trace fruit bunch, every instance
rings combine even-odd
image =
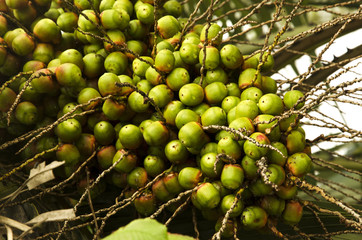
[[[83,163],[91,159],[89,166],[94,179],[106,169],[112,169],[104,181],[99,182],[92,194],[96,195],[105,190],[107,184],[113,184],[121,190],[128,189],[128,195],[142,189],[142,193],[134,201],[134,207],[142,216],[150,216],[161,205],[177,197],[180,193],[193,189],[190,199],[193,205],[200,210],[205,218],[216,222],[216,232],[223,226],[224,237],[233,234],[235,222],[231,221],[223,222],[225,216],[235,219],[246,229],[260,229],[266,226],[268,219],[273,222],[280,219],[289,224],[297,224],[302,216],[302,206],[295,198],[298,188],[289,180],[295,177],[302,178],[311,168],[310,153],[306,144],[304,131],[299,125],[299,116],[294,112],[304,106],[303,95],[299,90],[288,91],[281,97],[276,81],[266,74],[273,68],[274,60],[268,51],[245,56],[236,45],[222,43],[223,29],[215,23],[197,24],[192,26],[183,18],[181,4],[174,0],[162,1],[144,0],[140,1],[122,0],[0,0],[0,72],[3,78],[0,95],[1,127],[10,135],[27,139],[27,132],[36,133],[23,148],[22,155],[26,159],[57,146],[56,151],[43,154],[41,159],[65,161],[65,165],[55,171],[60,179],[68,178]],[[80,176],[77,188],[84,189],[85,181]],[[152,187],[143,189],[151,181]]]

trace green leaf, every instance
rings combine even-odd
[[[159,223],[155,220],[148,218],[144,219],[138,219],[133,221],[126,226],[119,229],[105,238],[103,240],[116,240],[120,239],[125,240],[152,240],[156,239],[161,240],[168,240],[167,232],[167,228],[163,224]]]

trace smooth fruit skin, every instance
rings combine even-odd
[[[301,91],[297,90],[293,90],[286,92],[283,99],[284,104],[288,110],[295,106],[295,110],[296,108],[297,110],[303,107],[304,105],[304,101],[301,102],[296,105],[296,104],[304,95]]]
[[[301,219],[303,215],[303,206],[297,201],[295,201],[291,200],[285,204],[285,208],[282,214],[282,219],[284,222],[285,223],[289,225],[296,225]]]
[[[165,168],[165,163],[163,159],[161,157],[153,155],[148,155],[144,160],[143,165],[146,170],[147,174],[152,177],[155,177],[163,172]]]
[[[127,173],[131,172],[136,166],[137,164],[137,157],[136,155],[132,153],[130,154],[125,154],[127,153],[126,150],[122,149],[119,149],[116,153],[113,158],[112,164],[116,163],[118,160],[118,162],[115,167],[116,172]]]
[[[220,62],[220,56],[219,52],[217,48],[212,46],[207,46],[206,49],[206,56],[203,49],[200,50],[199,55],[199,62],[202,66],[205,62],[205,69],[210,70],[216,69],[219,66]]]
[[[208,182],[204,183],[202,183],[199,187],[196,192],[196,198],[202,209],[211,209],[217,207],[220,201],[220,194],[218,190],[212,184]]]
[[[266,155],[268,151],[268,148],[266,147],[258,147],[256,144],[249,140],[247,140],[244,144],[243,148],[246,155],[253,159],[257,160]],[[262,133],[258,132],[256,132],[249,136],[252,138],[257,142],[260,144],[270,144],[270,142],[266,135]]]
[[[221,175],[221,182],[224,187],[228,189],[235,190],[241,187],[242,184],[244,180],[244,172],[241,166],[237,164],[227,164],[225,165],[224,166]]]
[[[243,64],[244,60],[242,55],[239,49],[235,46],[231,44],[228,44],[224,46],[223,47],[220,51],[221,63],[227,68],[232,69],[236,69],[240,67]]]
[[[251,100],[242,100],[244,101],[240,101],[236,108],[235,112],[236,118],[245,117],[252,119],[254,119],[258,114],[259,116],[259,109],[257,103]]]
[[[278,164],[276,165],[284,166],[286,162],[288,155],[287,149],[284,144],[283,144],[280,142],[273,142],[272,141],[271,146],[279,150],[283,155],[282,155],[278,152],[272,149],[269,149],[267,154],[266,155],[267,158],[269,163]]]
[[[180,90],[181,87],[190,82],[190,76],[188,71],[184,68],[174,68],[168,75],[166,79],[166,83],[168,87],[174,91],[176,91]]]
[[[302,152],[304,149],[306,145],[305,135],[299,131],[297,130],[292,130],[287,136],[285,145],[286,145],[288,152],[289,155],[299,152]]]
[[[281,134],[280,128],[277,120],[271,121],[274,117],[273,115],[265,114],[261,114],[257,116],[253,121],[257,131],[266,134],[270,141],[276,141],[280,140]]]
[[[192,167],[185,167],[180,171],[178,176],[178,180],[181,186],[185,189],[192,189],[196,187],[201,180],[202,178],[202,173],[200,170],[200,169]]]
[[[208,84],[204,89],[205,93],[205,97],[206,101],[210,104],[220,105],[226,96],[227,97],[228,92],[226,87],[224,83],[220,82],[215,82]]]
[[[257,74],[255,69],[253,68],[248,68],[246,69],[240,73],[238,80],[238,85],[240,90],[242,90],[253,86],[258,88],[261,89],[261,82],[262,82],[260,73]]]
[[[184,85],[180,88],[179,93],[179,98],[182,103],[187,106],[195,106],[199,104],[203,101],[204,97],[204,89],[199,85],[195,83],[191,83]]]
[[[226,125],[227,120],[225,111],[223,109],[219,107],[211,107],[205,111],[201,116],[201,122],[203,126],[216,125]]]
[[[213,45],[218,45],[220,44],[222,40],[222,35],[220,34],[213,42],[212,40],[218,35],[221,30],[221,27],[215,23],[214,23],[210,25],[211,26],[206,25],[203,27],[200,33],[200,41],[203,43],[210,43]],[[206,35],[206,29],[208,29],[207,36]]]
[[[259,99],[262,97],[263,93],[259,88],[255,87],[250,87],[248,88],[247,88],[241,93],[240,100],[252,100],[258,103]]]
[[[200,162],[200,167],[203,174],[208,177],[213,178],[220,176],[221,172],[223,168],[223,163],[221,160],[217,160],[217,153],[213,152],[212,152],[202,155]],[[216,173],[214,170],[214,166],[216,161],[218,161],[216,164]]]
[[[155,182],[152,186],[152,192],[155,196],[156,198],[162,202],[166,202],[170,200],[175,196],[169,192],[166,187],[164,183],[163,179],[159,179],[159,180]]]
[[[65,161],[65,165],[68,166],[73,166],[77,164],[80,161],[81,157],[80,153],[76,146],[72,144],[62,144],[58,149],[56,152],[56,157],[58,161]]]
[[[165,149],[165,154],[167,158],[171,163],[175,164],[179,164],[184,162],[188,159],[189,153],[187,150],[187,148],[182,144],[180,140],[176,139],[178,140],[173,140],[166,144]]]
[[[100,121],[95,125],[93,130],[95,138],[96,138],[97,142],[101,144],[102,145],[108,145],[112,143],[115,139],[116,138],[116,134],[112,124],[110,122],[106,121]]]
[[[169,131],[168,129],[163,122],[159,121],[156,121],[146,126],[143,133],[143,137],[146,143],[151,146],[164,146],[167,142],[169,138]]]
[[[305,153],[301,152],[302,153],[296,153],[288,157],[286,165],[288,169],[294,176],[301,177],[303,176],[310,171],[312,165],[312,161],[309,156]]]
[[[271,216],[281,216],[282,213],[285,208],[285,200],[284,200],[272,195],[268,196],[266,196],[262,198],[260,206]]]
[[[60,29],[56,24],[55,22],[50,19],[46,18],[42,18],[44,19],[39,20],[34,27],[33,30],[34,35],[42,42],[47,43],[51,43],[56,44],[60,43],[61,37],[61,33]]]
[[[156,200],[155,196],[151,193],[143,193],[143,194],[134,200],[134,205],[137,212],[144,216],[148,216],[155,212],[157,208]]]
[[[218,147],[217,149],[218,153],[227,155],[238,161],[241,157],[243,153],[242,154],[242,149],[238,142],[231,137],[227,136],[220,139],[218,143]]]
[[[229,194],[229,195],[224,196],[221,202],[220,207],[223,213],[226,214],[226,213],[232,206],[236,198],[237,197],[233,194]],[[232,217],[236,217],[240,215],[243,211],[244,207],[244,203],[239,199],[237,199],[237,201],[236,205],[229,216]]]
[[[241,164],[245,174],[245,178],[250,179],[256,179],[258,175],[258,168],[256,164],[256,160],[253,159],[247,156],[244,156],[241,162]]]
[[[11,88],[5,87],[0,93],[0,111],[2,112],[6,112],[10,109],[16,98],[16,94],[17,95]]]
[[[87,133],[82,133],[81,135],[75,143],[76,146],[80,152],[82,156],[82,157],[86,158],[90,156],[96,149],[97,144],[94,135]]]
[[[259,100],[258,105],[258,106],[261,112],[265,114],[268,114],[276,116],[281,114],[283,111],[284,106],[282,100],[278,95],[271,93],[263,95]]]
[[[75,141],[81,136],[82,130],[81,124],[76,119],[72,118],[62,122],[57,126],[55,131],[57,136],[61,139],[62,143],[63,142],[69,143]]]
[[[178,173],[176,172],[169,172],[171,173],[166,174],[163,179],[164,184],[166,188],[170,193],[174,194],[178,194],[183,191],[183,187],[180,184],[178,178]]]
[[[127,176],[127,182],[131,188],[140,188],[146,185],[148,178],[147,172],[144,168],[140,167],[135,167]]]
[[[195,122],[190,122],[186,124],[179,130],[178,137],[182,144],[189,148],[201,149],[208,141],[209,143],[209,138],[203,130],[201,125],[199,123]]]
[[[105,169],[109,168],[112,164],[114,156],[116,153],[116,148],[112,145],[108,145],[110,146],[105,146],[100,149],[97,153],[97,155],[96,155],[99,166],[103,169]]]
[[[241,216],[241,219],[242,223],[246,229],[259,229],[265,226],[267,222],[268,216],[264,209],[260,207],[256,206],[250,206],[246,208],[245,208]]]

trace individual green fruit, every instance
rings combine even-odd
[[[278,95],[271,93],[263,95],[259,100],[258,105],[258,106],[261,112],[265,114],[268,114],[276,116],[281,114],[283,111],[284,106],[282,100]]]
[[[160,174],[165,170],[165,164],[161,157],[152,155],[148,155],[144,160],[143,165],[148,175],[152,177],[155,177]]]
[[[312,161],[309,156],[305,153],[301,152],[302,153],[296,153],[288,157],[286,165],[288,170],[295,176],[300,177],[304,176],[304,175],[310,171],[312,165]]]
[[[261,59],[263,62],[261,66],[261,71],[263,72],[267,72],[273,69],[274,65],[274,59],[272,55],[270,54],[267,55],[267,52],[264,52],[263,55],[262,59]],[[261,54],[259,53],[255,55],[255,58],[259,60],[257,61],[260,63],[259,59]]]
[[[243,153],[241,148],[237,141],[235,140],[231,137],[227,136],[220,139],[218,143],[218,147],[217,150],[219,154],[225,154],[231,157],[235,160],[239,160],[241,157]]]
[[[223,162],[221,161],[222,160],[217,158],[217,153],[213,152],[210,152],[205,154],[201,156],[200,164],[201,170],[203,174],[204,175],[208,177],[213,178],[220,176],[221,172],[223,168]],[[216,172],[215,170],[216,168]]]
[[[173,16],[176,17],[176,18],[181,16],[182,12],[182,6],[178,1],[174,0],[168,0],[170,1],[166,1],[163,5],[163,9],[167,12],[165,13]]]
[[[224,166],[221,175],[221,181],[223,186],[228,189],[235,190],[241,187],[242,184],[244,180],[244,172],[241,166],[237,164],[227,164],[225,165]]]
[[[300,222],[301,219],[303,214],[303,206],[297,201],[295,201],[291,200],[285,204],[285,208],[282,214],[282,218],[283,222],[289,225],[295,225]]]
[[[298,110],[304,106],[304,101],[303,101],[299,102],[299,100],[300,99],[304,97],[303,93],[301,91],[297,90],[293,90],[286,92],[284,95],[283,101],[286,108],[290,109],[293,107]],[[299,103],[296,106],[296,104],[298,101]]]
[[[263,208],[256,206],[250,206],[246,208],[245,208],[241,215],[241,221],[243,225],[246,229],[258,229],[262,228],[266,225],[268,217],[267,213],[266,212]]]
[[[180,52],[180,56],[183,62],[187,64],[192,65],[197,64],[199,61],[199,56],[200,48],[195,44],[189,43],[185,43],[184,45],[183,43],[179,51]]]
[[[175,164],[179,164],[184,162],[188,159],[189,153],[186,148],[181,142],[180,140],[171,140],[165,147],[165,154],[167,158],[171,163]]]
[[[204,79],[207,84],[210,84],[214,82],[221,82],[225,84],[227,84],[229,81],[227,73],[220,67],[217,68],[212,70],[209,70],[206,72],[205,79]]]
[[[242,90],[253,86],[258,88],[261,89],[262,78],[261,77],[260,73],[257,73],[255,68],[248,68],[246,69],[240,73],[238,80],[238,84],[241,91]]]
[[[201,120],[200,116],[196,113],[190,109],[181,109],[176,116],[175,120],[175,124],[178,129],[179,129],[183,126],[189,122],[200,122]]]
[[[26,33],[23,33],[18,35],[13,39],[11,47],[16,54],[20,56],[25,56],[29,54],[33,51],[35,47],[35,43],[32,37],[30,36]]]
[[[117,162],[118,162],[115,166],[115,170],[122,173],[128,173],[130,172],[136,167],[137,163],[137,155],[133,154],[134,153],[129,153],[125,150],[123,149],[119,149],[114,155],[112,163],[114,164]]]
[[[86,158],[92,155],[92,154],[96,149],[96,140],[94,136],[94,135],[87,133],[82,133],[80,137],[76,140],[75,144],[79,151],[82,157]]]
[[[217,104],[217,105],[221,104],[221,103],[227,95],[228,93],[226,86],[221,82],[214,82],[210,84],[209,84],[204,88],[205,96],[206,101],[210,104]]]
[[[105,58],[104,63],[104,67],[107,72],[113,73],[117,75],[123,74],[128,66],[128,59],[126,55],[121,52],[117,51],[111,53]]]
[[[168,86],[164,84],[160,84],[156,86],[155,86],[151,89],[150,90],[148,94],[149,98],[153,99],[154,103],[160,108],[161,108],[165,107],[168,103],[172,101],[174,94],[172,90],[167,87]]]
[[[124,113],[126,109],[126,107],[125,103],[121,102],[117,102],[117,101],[112,99],[108,99],[103,103],[102,110],[106,117],[110,120],[119,120],[122,116]]]
[[[112,145],[108,145],[110,146],[105,146],[98,150],[97,155],[96,155],[99,166],[103,169],[107,169],[113,164],[113,160],[114,156],[116,153],[116,148]]]
[[[245,156],[242,158],[241,165],[244,171],[245,177],[245,178],[249,179],[253,179],[257,178],[258,174],[258,168],[256,164],[256,160],[253,159],[247,156]]]
[[[118,48],[117,46],[121,46],[125,44],[126,43],[126,39],[125,35],[122,30],[116,29],[111,29],[106,32],[113,44],[110,43],[105,41],[104,43],[103,41],[104,48],[107,52],[111,52],[119,49]]]
[[[36,71],[33,76],[38,74],[41,76],[34,78],[33,79],[31,83],[31,84],[35,91],[39,93],[53,93],[59,89],[59,86],[53,77],[53,73],[48,69],[42,69],[37,71]],[[42,76],[40,74],[47,74]]]
[[[200,169],[192,167],[185,167],[180,171],[178,176],[178,180],[181,186],[185,189],[192,189],[196,187],[201,180],[202,178],[202,173],[200,170]]]
[[[179,130],[178,137],[182,144],[189,148],[201,149],[208,141],[209,143],[209,138],[204,131],[202,127],[199,123],[195,122],[190,122],[186,124]]]
[[[21,123],[25,125],[32,125],[36,123],[38,119],[38,110],[36,106],[33,103],[25,101],[18,104],[15,110],[15,118]]]
[[[137,19],[141,21],[142,23],[147,24],[153,24],[154,22],[154,8],[151,4],[145,3],[141,4],[136,8],[137,7],[135,7]]]
[[[297,130],[292,130],[287,136],[285,145],[286,145],[288,152],[289,155],[299,152],[302,152],[304,149],[306,145],[305,135],[299,131]]]
[[[147,69],[152,65],[154,64],[154,62],[152,58],[145,56],[141,56],[140,59],[136,59],[132,62],[132,66],[133,72],[137,75],[141,77],[144,77]]]
[[[226,214],[226,212],[230,210],[235,200],[236,200],[236,204],[229,216],[232,217],[236,217],[240,215],[243,211],[244,207],[244,203],[239,199],[236,199],[236,197],[234,194],[231,194],[224,196],[221,202],[220,207],[223,213]]]
[[[269,164],[268,169],[266,173],[266,176],[269,181],[277,185],[281,185],[284,182],[285,178],[285,173],[284,168],[278,165],[274,164]]]
[[[190,84],[186,84],[180,88],[179,93],[179,98],[182,103],[187,106],[195,106],[199,104],[203,101],[204,97],[204,89],[199,85],[195,83],[188,83]]]
[[[261,89],[264,94],[271,93],[276,93],[277,91],[277,85],[275,80],[268,76],[262,76],[262,78]]]
[[[287,160],[288,154],[287,149],[284,144],[283,144],[280,142],[273,142],[272,141],[271,146],[279,150],[283,155],[282,155],[278,152],[272,149],[269,149],[267,154],[266,155],[267,158],[269,163],[271,163],[276,164],[280,166],[284,166]]]
[[[93,99],[101,97],[100,93],[95,89],[93,88],[83,88],[78,95],[77,102],[80,104],[84,104],[89,102],[89,104],[83,107],[84,110],[88,110],[94,108],[100,101],[91,100]]]
[[[64,13],[60,14],[56,21],[57,24],[62,31],[67,32],[73,33],[75,28],[77,27],[78,17],[78,16],[76,13],[72,12],[62,12]]]
[[[81,108],[77,108],[77,103],[73,102],[70,102],[65,105],[62,110],[62,114],[64,115],[70,112],[73,112],[70,114],[78,114],[82,113],[82,109]],[[86,117],[84,116],[75,116],[74,118],[83,126],[86,122]]]
[[[155,182],[152,186],[152,192],[156,198],[162,202],[166,202],[170,200],[174,197],[173,194],[168,191],[164,183],[163,179],[159,179],[159,180]]]
[[[222,39],[222,34],[218,34],[221,32],[221,27],[215,23],[213,23],[209,26],[210,25],[205,25],[202,29],[200,33],[200,41],[203,43],[210,43],[213,45],[218,45],[221,43]],[[206,34],[206,29],[207,31],[207,37]],[[214,38],[217,36],[218,36],[216,39]]]
[[[163,80],[161,75],[155,68],[151,67],[150,67],[146,70],[145,75],[145,77],[148,82],[149,82],[154,86],[161,84]]]
[[[262,115],[258,115],[253,121],[257,131],[266,134],[266,135],[270,141],[277,141],[280,139],[281,135],[281,133],[278,122],[277,120],[271,121],[274,117],[273,115],[265,114],[260,114]]]
[[[141,41],[137,40],[130,40],[126,42],[127,48],[133,52],[127,52],[125,53],[127,57],[131,60],[134,60],[136,57],[136,55],[140,55],[141,56],[145,54],[147,49],[147,47],[145,43]]]
[[[123,30],[128,26],[130,19],[130,17],[126,11],[122,9],[108,9],[101,12],[100,17],[101,22],[102,26],[106,29],[119,29]]]
[[[134,204],[136,211],[140,214],[144,216],[148,216],[155,212],[157,208],[156,199],[156,198],[152,193],[148,193],[144,192],[138,197],[134,200]]]
[[[185,68],[175,68],[169,73],[166,79],[166,83],[168,87],[174,91],[176,91],[180,90],[181,87],[190,82],[190,76],[188,72]]]
[[[248,88],[247,88],[241,93],[240,100],[251,100],[256,102],[257,104],[259,100],[262,97],[263,93],[259,88],[255,87],[250,87]]]
[[[220,51],[221,62],[226,68],[231,69],[236,69],[240,67],[243,64],[244,60],[242,55],[240,51],[237,46],[230,44],[226,44],[228,45],[223,46],[221,50]]]
[[[140,20],[136,19],[134,19],[129,22],[129,25],[127,29],[127,33],[131,36],[132,39],[139,40],[143,40],[146,36],[148,34],[149,28],[146,24],[143,24]]]
[[[37,43],[37,44],[33,52],[33,59],[36,60],[40,61],[46,64],[48,64],[55,56],[54,48],[52,44],[44,43]],[[60,59],[59,62],[60,64]]]
[[[69,119],[62,122],[56,127],[56,134],[61,140],[63,142],[69,143],[75,141],[81,136],[82,130],[81,124],[76,119],[72,118],[73,119]]]
[[[56,23],[50,19],[46,18],[43,18],[36,23],[33,29],[34,34],[41,42],[46,43],[51,43],[56,44],[60,43],[61,37],[61,33],[60,29]]]
[[[149,107],[150,104],[148,100],[147,102],[144,97],[140,93],[136,92],[133,92],[129,95],[128,100],[128,105],[131,110],[137,113],[142,113],[147,111]]]
[[[127,182],[130,187],[135,188],[137,189],[142,187],[145,186],[148,180],[148,177],[147,172],[144,168],[140,167],[135,167],[127,176]]]
[[[73,166],[77,164],[80,160],[81,156],[79,151],[75,145],[71,144],[63,144],[57,149],[56,153],[56,157],[58,161],[65,161],[65,165],[68,166]]]
[[[285,207],[285,200],[284,200],[272,195],[268,196],[264,196],[261,201],[260,206],[271,216],[281,216],[282,213]]]
[[[178,194],[183,191],[183,189],[179,182],[178,177],[178,173],[176,172],[169,172],[171,173],[166,174],[163,179],[164,184],[167,190],[168,191],[172,194]]]
[[[175,120],[177,115],[181,110],[185,108],[181,101],[175,100],[170,102],[164,107],[163,112],[163,116],[166,120],[166,123],[172,125],[176,125]]]
[[[233,108],[237,106],[240,101],[240,98],[236,96],[228,96],[226,97],[225,97],[221,103],[221,106],[223,110],[227,113]]]
[[[122,9],[124,9],[129,15],[130,16],[132,15],[134,8],[134,7],[131,1],[129,0],[117,0],[113,3],[112,8],[117,10]],[[101,4],[103,2],[102,0]],[[111,6],[111,3],[110,4]]]
[[[216,125],[225,125],[227,120],[225,111],[222,108],[218,107],[211,107],[205,111],[201,116],[201,122],[203,126]]]
[[[266,147],[261,147],[256,145],[256,144],[249,140],[245,141],[243,148],[246,155],[253,159],[257,160],[266,155],[268,151],[268,148]],[[258,132],[256,132],[252,134],[249,136],[253,139],[259,144],[267,145],[271,143],[265,134]]]
[[[220,196],[219,192],[211,183],[207,182],[201,184],[196,191],[196,199],[197,201],[200,205],[202,209],[211,209],[217,207],[220,201]]]
[[[62,86],[73,88],[78,88],[84,85],[85,81],[82,77],[82,72],[81,70],[76,64],[72,63],[64,63],[62,64],[56,68],[55,73],[56,78],[59,84]]]
[[[199,63],[202,65],[206,64],[205,65],[205,69],[210,70],[215,69],[219,66],[220,60],[220,55],[219,51],[216,47],[210,46],[206,46],[206,54],[204,53],[204,49],[201,49],[199,53]]]
[[[5,87],[0,93],[0,111],[2,112],[6,112],[10,109],[16,98],[16,94],[17,95],[11,88]]]
[[[167,39],[172,37],[181,31],[181,26],[180,24],[174,16],[167,15],[162,17],[157,21],[157,29],[160,35],[163,39]]]
[[[251,119],[246,117],[239,117],[229,123],[229,127],[240,131],[245,135],[249,136],[251,134],[255,131],[254,126]],[[246,140],[240,140],[239,143],[240,144],[242,145],[245,141]],[[235,137],[237,137],[236,135]]]
[[[99,78],[98,83],[98,87],[99,91],[102,96],[113,95],[118,95],[119,91],[119,87],[115,84],[120,83],[120,79],[119,78],[116,74],[108,72],[106,72]]]
[[[297,186],[293,185],[290,185],[284,184],[280,186],[278,186],[278,190],[276,191],[276,195],[280,198],[286,200],[294,198],[297,194],[297,190],[298,190]]]
[[[143,133],[143,137],[146,143],[151,146],[162,146],[166,144],[169,138],[169,131],[167,127],[165,126],[163,122],[159,121],[155,121],[150,124],[146,126]]]
[[[116,138],[116,134],[113,126],[110,122],[106,121],[100,121],[95,125],[93,130],[94,134],[95,137],[98,143],[102,145],[108,145],[112,143],[115,139]]]
[[[125,148],[130,149],[135,149],[139,148],[142,144],[144,140],[143,141],[143,136],[139,128],[139,127],[136,126],[132,124],[127,124],[120,129],[119,134],[119,139],[121,143]]]
[[[235,114],[236,118],[245,117],[249,118],[250,119],[254,119],[258,114],[259,116],[259,109],[257,103],[251,100],[242,100],[244,101],[240,101],[239,103],[236,107]]]

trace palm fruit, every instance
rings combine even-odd
[[[56,157],[58,161],[65,161],[65,165],[68,166],[73,166],[77,164],[80,161],[81,157],[80,153],[76,146],[72,144],[63,144],[57,149],[56,153]]]
[[[155,196],[151,193],[144,193],[140,195],[142,196],[137,197],[134,201],[134,205],[137,212],[144,216],[148,216],[152,214],[152,213],[156,211],[156,200]]]
[[[163,39],[167,39],[172,37],[178,33],[181,29],[181,25],[180,24],[175,17],[170,15],[168,15],[161,17],[157,22],[157,29],[160,35]]]
[[[197,201],[200,205],[201,209],[211,209],[217,207],[220,201],[220,194],[218,190],[212,184],[208,182],[200,184],[196,191],[196,199]]]
[[[234,164],[227,164],[225,165],[224,166],[221,175],[221,182],[224,187],[228,189],[235,190],[241,187],[242,184],[244,180],[244,172],[240,165]]]
[[[212,105],[214,104],[216,105],[220,105],[227,95],[228,94],[226,86],[221,82],[215,82],[208,84],[204,89],[206,102]]]
[[[304,149],[306,144],[305,135],[299,131],[297,130],[292,130],[287,136],[285,142],[286,142],[285,144],[287,148],[289,156],[290,155],[298,152],[302,152]]]
[[[219,107],[209,107],[201,116],[201,122],[203,126],[216,125],[225,125],[227,120],[225,111],[223,109]]]
[[[259,229],[265,226],[267,222],[268,216],[266,212],[263,208],[256,206],[250,206],[245,208],[241,215],[241,219],[243,226],[247,229]]]
[[[96,158],[97,156],[97,161],[99,165],[102,169],[107,169],[113,164],[113,160],[114,156],[116,153],[116,148],[112,145],[108,145],[110,146],[105,146],[100,149],[97,153]]]
[[[174,68],[168,75],[166,79],[166,83],[168,87],[174,91],[176,91],[180,90],[181,87],[190,82],[190,76],[188,72],[185,68]]]
[[[186,189],[192,189],[198,185],[202,178],[202,173],[199,169],[191,167],[184,167],[179,173],[178,177],[178,181],[183,188]]]
[[[268,114],[276,116],[276,115],[280,115],[283,111],[284,106],[282,100],[278,95],[271,93],[263,95],[259,100],[258,105],[258,106],[261,112],[265,114]]]
[[[161,173],[165,170],[165,164],[161,157],[152,155],[148,155],[144,160],[144,162],[143,164],[148,176],[155,177]]]
[[[250,179],[255,179],[258,175],[258,168],[256,164],[256,160],[253,159],[247,156],[244,156],[242,159],[241,164],[244,171],[245,177],[245,178]]]
[[[245,117],[252,119],[254,119],[258,114],[259,116],[259,109],[257,103],[251,100],[242,100],[244,101],[240,101],[238,105],[236,106],[235,115],[236,113],[236,118]]]
[[[232,69],[236,69],[240,67],[243,64],[244,60],[242,55],[239,49],[235,46],[231,44],[226,44],[228,45],[223,46],[221,50],[220,51],[221,63],[227,68]]]
[[[104,67],[107,72],[114,73],[115,75],[119,75],[123,74],[128,66],[128,59],[126,55],[121,52],[117,51],[114,51],[107,56],[104,61]]]
[[[285,200],[284,200],[272,195],[268,196],[265,196],[262,198],[260,206],[271,216],[281,216],[281,215],[285,208]]]
[[[255,69],[251,68],[248,68],[246,69],[240,73],[238,80],[238,85],[241,90],[248,88],[253,86],[258,88],[261,89],[262,78],[261,77],[260,73],[257,73]]]
[[[213,178],[220,176],[223,167],[223,163],[222,161],[217,159],[217,153],[213,152],[211,152],[203,154],[200,160],[200,167],[203,174],[204,175],[208,177]],[[215,170],[216,168],[216,172]]]
[[[206,25],[203,27],[200,33],[200,41],[203,43],[210,43],[213,45],[218,45],[221,43],[222,39],[222,35],[220,34],[221,28],[220,26],[214,23],[212,24],[209,25],[211,26]],[[206,30],[207,32],[207,37],[206,34]],[[216,39],[214,38],[217,37]]]
[[[256,159],[256,160],[259,159],[267,154],[268,150],[268,148],[266,147],[258,146],[253,142],[249,140],[247,140],[244,144],[244,146],[243,146],[245,154],[251,158]],[[255,140],[258,144],[270,144],[270,142],[266,135],[262,133],[258,132],[256,132],[252,134],[251,133],[250,137]]]
[[[282,218],[285,223],[289,225],[294,225],[298,223],[301,219],[303,212],[303,207],[298,201],[294,201],[293,200],[286,202],[285,207],[285,208],[282,214]]]
[[[139,147],[140,147],[144,140],[143,141],[143,136],[139,128],[139,127],[136,126],[132,124],[127,124],[120,129],[118,138],[123,146],[128,149],[136,149]]]
[[[266,155],[267,158],[269,163],[277,164],[281,166],[284,166],[287,160],[288,154],[287,149],[284,144],[283,144],[280,142],[273,142],[272,141],[271,146],[279,150],[283,155],[282,155],[278,152],[272,149],[269,149],[267,154]]]
[[[55,131],[56,135],[60,138],[62,142],[69,143],[75,141],[81,136],[82,130],[81,124],[76,119],[72,118],[62,122],[56,127]]]
[[[200,50],[199,55],[199,63],[202,65],[206,64],[205,65],[205,69],[210,70],[216,69],[219,65],[220,61],[220,56],[219,51],[216,47],[210,46],[206,46],[206,50],[205,53],[203,49]]]
[[[234,194],[230,194],[223,197],[221,202],[220,207],[223,213],[226,214],[226,213],[232,206],[234,202],[235,201],[236,201],[236,205],[231,212],[229,216],[232,217],[236,217],[240,215],[243,211],[244,207],[244,203],[239,199],[238,200]]]
[[[312,162],[310,158],[306,153],[300,152],[301,153],[296,153],[288,157],[286,165],[287,168],[294,176],[301,177],[303,176],[310,171],[312,164]]]
[[[221,154],[225,154],[231,157],[236,160],[238,160],[241,158],[242,154],[242,150],[238,142],[231,137],[227,136],[222,138],[221,138],[218,143],[217,152]]]
[[[44,19],[39,20],[34,27],[33,30],[34,35],[42,42],[45,43],[51,43],[56,44],[60,43],[61,37],[61,33],[60,29],[56,23],[50,19],[46,18],[42,18]]]
[[[260,114],[262,115],[258,115],[253,121],[254,121],[254,125],[256,125],[256,131],[264,133],[268,137],[270,141],[275,141],[279,140],[281,136],[281,132],[277,120],[271,121],[274,117],[273,115],[265,114]]]
[[[190,109],[181,109],[177,114],[175,120],[175,124],[178,129],[179,129],[183,126],[189,122],[201,122],[201,117],[197,113]]]

